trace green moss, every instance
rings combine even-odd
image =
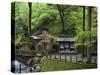
[[[68,70],[82,69],[86,69],[95,68],[98,66],[95,64],[84,64],[74,63],[66,62],[63,60],[51,59],[53,60],[47,59],[44,61],[43,62],[41,65],[41,71],[55,71]]]

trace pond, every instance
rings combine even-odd
[[[29,68],[31,67],[25,65],[25,64],[22,63],[17,60],[15,60],[11,62],[11,68],[12,68],[14,73],[28,73],[29,72]]]

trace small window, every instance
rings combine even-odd
[[[75,50],[75,45],[73,44],[70,45],[70,50],[73,51],[71,50]]]
[[[69,44],[67,44],[69,43],[65,44],[65,48],[68,49],[69,49]]]
[[[71,50],[72,49],[75,48],[74,44],[70,45]]]
[[[60,44],[60,48],[63,49],[64,49],[64,44]]]

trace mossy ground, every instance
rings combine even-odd
[[[66,63],[64,60],[50,59],[45,59],[41,65],[41,71],[45,72],[46,71],[56,71],[69,70],[82,69],[88,69],[97,68],[97,65],[95,64],[86,64],[82,63],[84,64],[80,63],[82,64],[78,63],[71,63],[66,61]]]

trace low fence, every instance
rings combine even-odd
[[[53,59],[64,60],[64,61],[76,63],[77,62],[83,63],[87,63],[88,62],[88,58],[86,57],[85,56],[83,59],[81,54],[75,55],[73,55],[69,54],[71,55],[64,54],[66,55],[62,54],[50,54],[46,57],[49,59]],[[97,63],[97,57],[95,56],[91,56],[90,62],[93,63]]]
[[[36,52],[36,51],[27,50],[17,49],[15,51],[15,55],[20,56],[35,56]]]

